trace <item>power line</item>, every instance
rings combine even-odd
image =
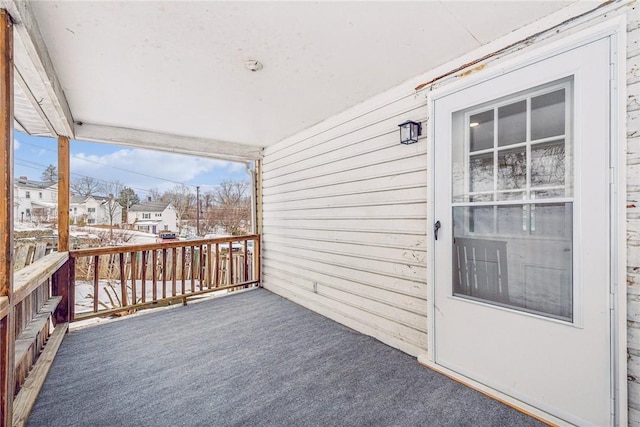
[[[194,185],[185,183],[164,178],[162,178],[142,173],[114,166],[85,158],[72,155],[70,157],[76,158],[76,159],[96,164],[110,168],[134,174],[162,181],[189,186],[190,187],[197,187]],[[20,144],[25,144],[37,148],[57,153],[58,151],[50,148],[42,147],[32,143],[20,141]]]
[[[15,157],[14,160],[21,166],[37,170],[41,172],[44,172],[48,166],[38,163],[19,158]],[[71,175],[79,177],[90,178],[102,183],[107,184],[111,184],[112,182],[81,174],[72,172]],[[146,189],[128,186],[127,184],[123,186],[146,193],[150,192],[150,189]],[[29,163],[39,167],[28,165]],[[26,163],[28,164],[20,164],[20,162]]]

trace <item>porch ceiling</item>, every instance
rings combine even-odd
[[[77,139],[115,143],[235,159],[257,158],[263,148],[381,92],[571,4],[573,1],[531,2],[235,2],[29,1],[0,0],[16,22],[16,118],[19,127],[30,133],[71,135]],[[243,65],[249,58],[263,62],[263,70],[251,73]]]

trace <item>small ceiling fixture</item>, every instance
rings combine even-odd
[[[412,144],[418,141],[418,137],[420,136],[422,131],[422,127],[421,123],[408,120],[402,124],[398,125],[400,129],[400,142],[403,144]]]
[[[245,67],[249,70],[253,72],[256,72],[262,69],[263,67],[262,63],[256,60],[249,60],[245,61]]]

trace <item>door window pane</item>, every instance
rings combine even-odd
[[[498,108],[498,146],[504,146],[524,142],[526,139],[526,100],[521,101]]]
[[[561,140],[557,142],[533,145],[531,149],[531,183],[532,187],[563,186],[565,183],[565,141]]]
[[[565,89],[560,89],[531,99],[531,139],[534,140],[556,136],[560,136],[565,134]]]
[[[526,187],[526,156],[525,147],[512,150],[503,150],[498,153],[498,182],[497,189],[500,190],[518,189]]]
[[[527,216],[532,214],[531,205],[500,206],[495,209],[498,228],[496,234],[492,230],[494,207],[453,207],[454,226],[453,235],[453,295],[465,298],[470,298],[502,306],[570,321],[573,314],[572,273],[572,248],[571,203],[548,205],[535,205],[536,231],[523,230],[523,225],[527,223]]]
[[[470,116],[469,124],[470,132],[470,152],[493,148],[494,142],[494,109]]]
[[[491,153],[471,157],[470,162],[470,186],[472,192],[490,191],[494,189],[493,168],[493,154]]]
[[[573,320],[573,197],[572,139],[566,128],[567,101],[571,99],[572,80],[566,79],[454,113],[452,119],[452,160],[453,276],[452,295],[569,321]],[[494,117],[498,121],[494,133]]]

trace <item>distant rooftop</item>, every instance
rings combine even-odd
[[[129,209],[130,212],[161,212],[165,210],[170,203],[171,202],[153,201],[145,201],[138,204],[131,206]]]
[[[30,180],[26,176],[22,176],[14,180],[16,184],[22,187],[41,189],[47,188],[53,186],[57,184],[57,182],[50,182]]]

